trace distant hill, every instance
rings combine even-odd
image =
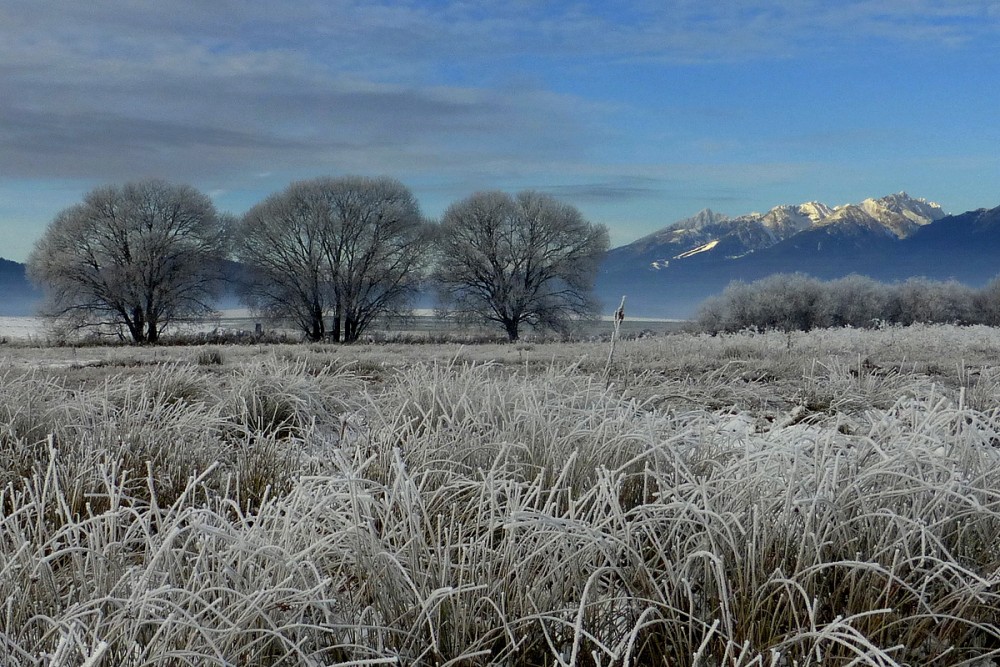
[[[817,202],[778,206],[763,214],[753,213],[733,218],[707,210],[689,219],[679,221],[654,234],[608,252],[595,287],[607,310],[625,294],[631,307],[626,310],[641,316],[690,317],[705,299],[717,293],[733,280],[753,281],[778,272],[802,272],[825,280],[856,273],[884,281],[898,281],[914,276],[956,280],[978,287],[1000,273],[1000,207],[949,216],[936,204],[900,193],[834,208]]]
[[[42,295],[27,279],[25,273],[25,268],[23,264],[0,258],[0,316],[29,316],[34,314]]]

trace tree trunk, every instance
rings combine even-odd
[[[131,313],[131,317],[126,317],[126,324],[132,337],[134,343],[140,344],[145,342],[145,320],[143,312],[140,307],[134,307]]]
[[[332,329],[332,338],[334,342],[341,342],[342,311],[341,306],[338,302],[335,307],[335,311]]]
[[[311,342],[317,342],[322,341],[325,333],[325,330],[323,318],[323,312],[321,308],[315,307],[311,315],[311,329],[308,335]]]
[[[312,321],[311,329],[308,336],[311,342],[317,342],[321,340],[323,336],[323,326],[321,318],[316,318],[314,314]]]
[[[519,338],[519,322],[516,320],[508,320],[503,323],[510,342],[516,342]]]

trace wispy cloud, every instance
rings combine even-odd
[[[657,184],[646,178],[637,178],[618,182],[590,183],[582,183],[539,186],[538,190],[551,194],[556,197],[566,198],[579,202],[599,202],[606,203],[625,202],[662,196],[663,192],[662,184]]]
[[[137,54],[133,36],[123,45],[112,40],[99,47],[99,35],[82,45],[43,37],[22,37],[0,48],[0,112],[6,121],[0,130],[0,168],[7,177],[78,176],[117,178],[146,170],[169,176],[226,172],[252,167],[258,171],[312,165],[341,169],[389,171],[424,164],[466,164],[478,154],[487,158],[501,156],[532,160],[554,151],[577,151],[579,131],[589,105],[585,100],[535,89],[512,91],[480,87],[376,81],[334,71],[297,53],[277,49],[232,53],[186,40],[165,47],[161,42]]]
[[[375,4],[342,0],[275,3],[179,1],[153,4],[122,0],[97,3],[42,3],[31,0],[8,0],[0,9],[0,169],[8,177],[77,176],[116,178],[147,168],[167,175],[200,174],[252,167],[258,171],[312,163],[329,168],[391,170],[429,163],[465,171],[478,163],[502,160],[529,163],[582,153],[603,140],[600,118],[608,110],[588,99],[511,78],[519,58],[557,62],[569,58],[707,61],[782,57],[809,49],[836,48],[864,37],[938,47],[998,37],[996,4],[988,1],[891,0],[832,3],[810,0],[705,4],[699,0],[637,2],[611,13],[604,3],[402,2]]]

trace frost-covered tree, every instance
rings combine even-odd
[[[754,293],[755,287],[741,281],[733,281],[726,286],[722,293],[706,300],[700,308],[696,319],[700,328],[714,333],[721,332],[733,332],[757,325],[756,313],[754,309]]]
[[[246,213],[236,232],[236,253],[250,273],[241,289],[246,303],[270,316],[294,321],[311,341],[327,337],[348,342],[355,341],[378,316],[406,309],[426,271],[433,227],[424,221],[412,192],[396,180],[387,178],[346,177],[337,179],[323,178],[293,183],[287,189],[266,199]]]
[[[973,316],[973,289],[956,281],[935,281],[916,276],[890,288],[887,309],[887,320],[906,325],[917,323],[969,323]]]
[[[756,282],[755,298],[759,324],[762,328],[779,329],[783,331],[808,330],[817,325],[818,306],[822,291],[821,283],[816,279],[801,273],[792,274],[776,274]]]
[[[784,331],[807,330],[817,326],[823,290],[821,282],[804,274],[775,274],[749,284],[736,281],[727,286],[721,295],[707,301],[700,310],[698,320],[701,327],[710,331],[737,331],[750,327],[765,329],[779,329]]]
[[[44,289],[47,301],[42,313],[73,329],[112,328],[137,343],[156,343],[166,326],[177,320],[211,313],[220,283],[221,263],[228,251],[223,222],[209,198],[191,187],[153,179],[119,186],[99,187],[86,195],[83,202],[60,212],[35,246],[28,261],[28,276]]]
[[[979,292],[956,281],[935,281],[924,278],[912,278],[902,283],[887,285],[862,276],[854,275],[825,283],[802,274],[776,274],[749,284],[736,281],[727,286],[721,294],[706,301],[698,313],[698,324],[703,330],[713,332],[731,332],[750,327],[787,330],[808,330],[812,328],[845,326],[868,327],[880,322],[904,324],[923,323],[1000,323],[1000,278]]]
[[[607,228],[587,222],[576,208],[543,194],[526,190],[514,196],[497,191],[475,194],[450,206],[443,218],[438,238],[438,262],[434,277],[442,304],[457,315],[499,325],[511,341],[518,340],[522,325],[562,330],[575,318],[589,317],[596,313],[598,305],[592,294],[593,284],[600,261],[609,245]]]
[[[992,326],[1000,326],[1000,276],[996,277],[974,295],[973,301],[974,321]]]
[[[298,182],[290,185],[284,192],[270,196],[247,211],[235,230],[234,238],[235,254],[247,271],[239,287],[243,300],[253,309],[272,319],[286,319],[292,322],[312,341],[322,340],[326,332],[325,318],[335,300],[326,253],[331,222],[328,207],[317,182]]]
[[[824,327],[836,327],[849,326],[857,328],[871,327],[875,321],[885,318],[889,287],[866,276],[853,274],[848,276],[822,284],[820,297],[817,303],[817,325]]]

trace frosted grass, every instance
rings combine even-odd
[[[277,356],[244,360],[215,371],[177,362],[79,387],[50,376],[7,369],[0,383],[0,455],[9,461],[0,495],[0,648],[9,665],[592,665],[994,665],[1000,663],[1000,543],[1000,414],[992,366],[970,367],[953,352],[937,359],[942,374],[927,375],[926,362],[878,359],[879,338],[859,340],[872,349],[838,355],[834,332],[796,337],[752,335],[629,342],[620,349],[611,386],[602,374],[605,354],[568,353],[577,361],[501,364],[452,358],[426,361],[363,381],[364,370],[311,352],[299,360]],[[658,372],[664,363],[686,363],[689,374]],[[679,355],[671,361],[659,357],[669,345]]]

